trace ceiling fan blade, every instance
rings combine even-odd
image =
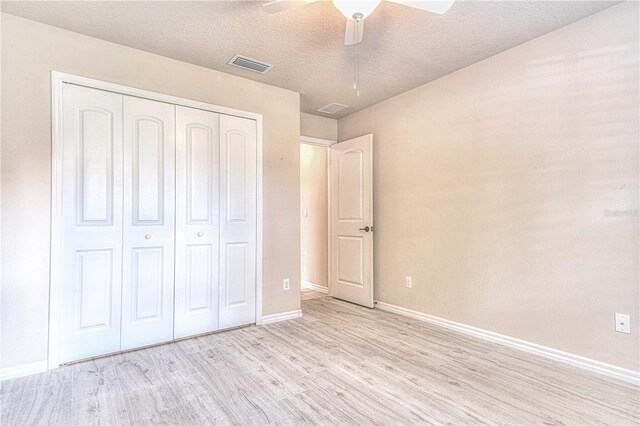
[[[355,20],[347,19],[346,24],[344,44],[348,46],[356,44],[361,42],[363,38],[364,20]]]
[[[262,5],[262,10],[267,13],[272,14],[281,12],[285,10],[296,8],[302,6],[306,4],[312,3],[319,0],[276,0]]]
[[[439,14],[443,14],[448,11],[451,6],[454,2],[454,0],[422,0],[424,1],[416,0],[388,0],[388,1],[410,7],[430,12]]]

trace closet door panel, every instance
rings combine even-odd
[[[63,152],[61,200],[62,214],[61,254],[62,258],[62,274],[59,294],[52,297],[58,297],[62,312],[60,324],[60,362],[68,362],[120,350],[121,297],[122,219],[122,96],[115,94],[73,85],[65,84],[63,90],[62,133]]]
[[[175,137],[174,106],[165,103],[124,96],[124,206],[123,277],[122,350],[171,340],[173,336],[174,256]]]
[[[220,173],[219,114],[201,110],[176,106],[177,141],[176,148],[176,256],[175,338],[218,330],[218,273],[219,251],[219,199]]]
[[[220,119],[221,161],[221,203],[220,207],[221,217],[221,234],[220,283],[219,291],[220,329],[255,323],[256,259],[257,204],[256,124],[254,120],[222,115]]]

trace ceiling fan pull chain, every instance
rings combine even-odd
[[[357,24],[354,18],[353,23],[353,37],[354,45],[353,43],[354,51],[354,74],[353,89],[357,91],[357,45],[356,43],[357,37],[356,33],[357,29]]]
[[[359,19],[353,19],[354,31],[353,30],[354,38],[354,45],[353,43],[354,49],[354,89],[356,92],[356,96],[359,97],[359,79],[358,58],[358,53],[357,48],[358,44],[357,40],[359,35],[357,34],[358,30]]]
[[[358,98],[359,94],[359,82],[358,51],[358,43],[354,43],[355,49],[355,69],[356,91],[356,95]],[[358,28],[358,24],[357,20],[354,20],[355,29],[354,34],[357,32]],[[355,35],[357,41],[357,34],[356,36]]]

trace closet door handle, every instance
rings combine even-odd
[[[205,234],[202,232],[198,232],[197,235],[199,237],[201,237]]]
[[[145,237],[145,239],[149,240],[150,238],[151,240],[151,234],[146,234]]]

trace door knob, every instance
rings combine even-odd
[[[151,234],[146,234],[145,237],[145,239],[149,240],[150,238],[151,240]]]
[[[197,235],[199,237],[201,237],[205,234],[202,232],[198,232]]]
[[[370,227],[368,226],[363,227],[365,228],[360,228],[358,229],[365,232],[369,232],[370,231]]]

